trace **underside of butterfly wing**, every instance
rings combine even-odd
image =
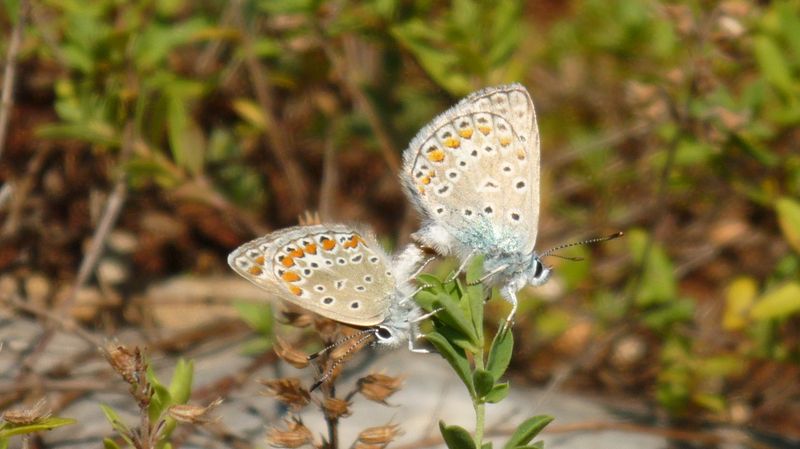
[[[228,259],[230,266],[245,279],[289,302],[315,313],[342,323],[358,326],[371,326],[379,324],[384,320],[396,289],[396,282],[390,268],[388,256],[372,236],[345,225],[324,225],[300,226],[282,230],[244,244],[231,253]]]
[[[495,251],[530,253],[535,243],[539,210],[539,137],[532,100],[523,86],[516,84],[487,89],[474,93],[436,118],[415,137],[404,154],[404,170],[401,178],[405,189],[425,218],[428,226],[420,231],[433,233],[445,229],[459,244],[482,252]]]

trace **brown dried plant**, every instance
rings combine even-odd
[[[351,391],[341,397],[337,396],[336,384],[343,367],[348,360],[371,342],[371,335],[365,335],[356,329],[305,312],[289,311],[282,314],[284,323],[297,328],[307,327],[313,323],[313,328],[320,337],[324,345],[323,349],[314,354],[308,355],[281,338],[277,338],[274,350],[280,358],[296,368],[306,368],[310,363],[317,368],[319,378],[308,388],[304,387],[299,379],[290,377],[260,381],[266,388],[264,394],[275,398],[285,405],[294,413],[298,413],[312,403],[319,409],[325,420],[327,428],[326,436],[316,440],[309,429],[296,417],[286,418],[280,426],[271,428],[267,435],[267,442],[274,447],[292,448],[310,446],[320,449],[336,449],[340,448],[338,431],[339,421],[352,415],[352,399],[359,394],[369,400],[388,405],[385,400],[401,388],[403,379],[380,373],[372,373],[358,379]],[[349,447],[378,448],[386,447],[400,432],[398,425],[388,424],[383,426],[365,428]]]

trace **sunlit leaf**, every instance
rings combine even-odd
[[[800,311],[800,283],[793,282],[789,282],[761,296],[753,306],[750,312],[751,317],[758,320],[784,318],[793,315]]]
[[[776,209],[778,216],[779,225],[786,240],[794,250],[800,253],[800,202],[792,198],[784,197],[776,200]]]
[[[736,279],[730,284],[726,290],[726,305],[723,317],[723,326],[726,330],[733,331],[740,330],[745,327],[748,321],[747,313],[755,300],[757,292],[757,286],[755,280],[749,277],[741,277]]]

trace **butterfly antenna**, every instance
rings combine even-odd
[[[311,387],[309,391],[312,392],[321,386],[324,382],[330,378],[335,370],[343,361],[366,341],[371,337],[373,337],[378,330],[377,327],[360,332],[346,339],[341,340],[335,343],[339,344],[347,340],[351,340],[352,337],[361,335],[357,342],[340,357],[334,360],[333,361],[330,366],[325,372]]]
[[[621,231],[612,234],[607,236],[593,238],[581,241],[564,244],[551,248],[539,255],[540,258],[546,257],[551,255],[569,260],[572,259],[567,257],[561,256],[557,256],[551,253],[570,247],[582,245],[590,244],[612,240],[620,237],[625,234]]]
[[[358,338],[367,334],[372,334],[376,331],[373,329],[366,329],[351,335],[338,340],[331,344],[308,356],[307,360],[311,361],[317,358],[332,349],[355,338]]]

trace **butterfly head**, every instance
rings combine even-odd
[[[412,301],[403,302],[395,299],[392,303],[383,322],[373,328],[373,332],[375,344],[387,348],[394,348],[399,346],[408,342],[414,332],[416,324],[415,320],[420,314],[417,306]]]
[[[548,280],[552,273],[552,268],[544,264],[538,255],[534,253],[532,255],[529,269],[527,273],[527,284],[538,286],[544,284]]]

